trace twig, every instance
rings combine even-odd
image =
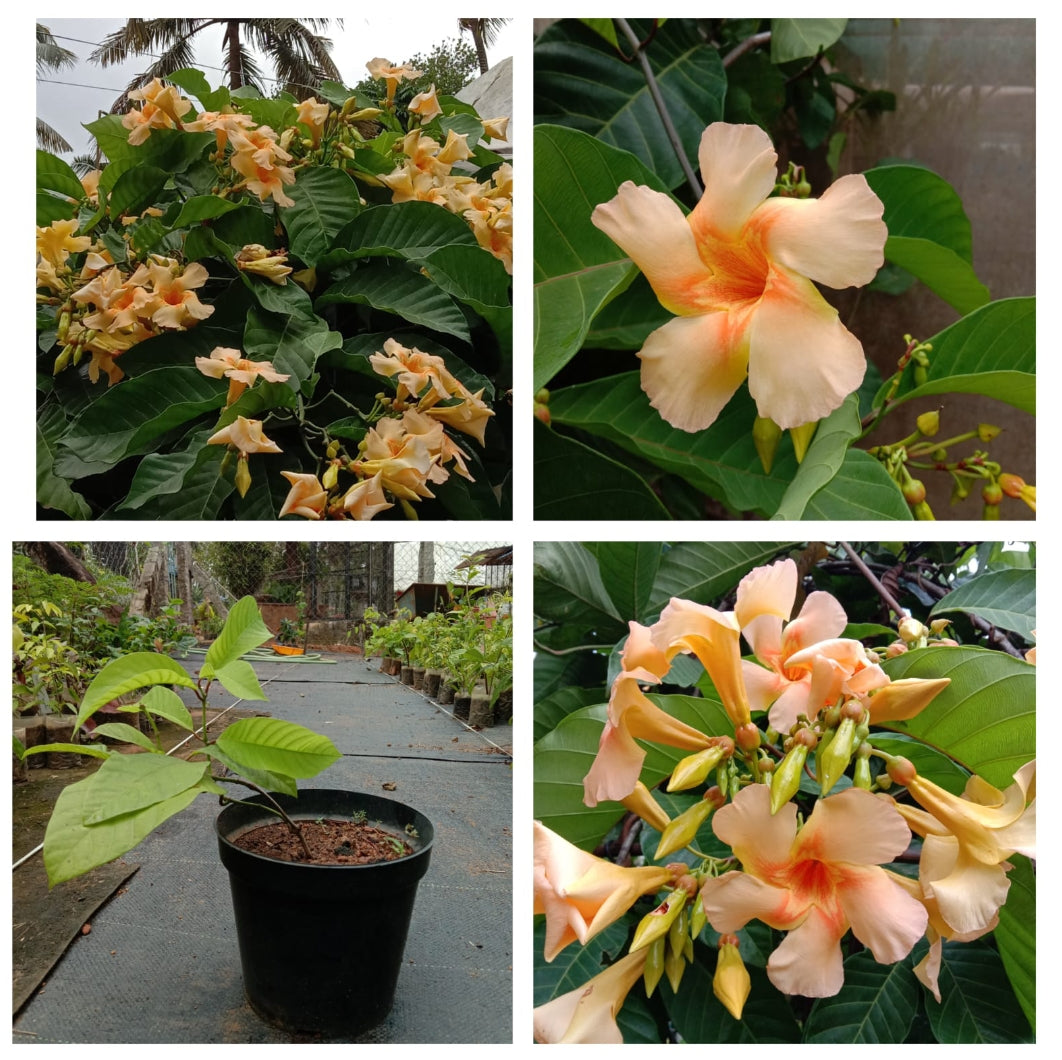
[[[623,839],[620,849],[615,859],[615,863],[623,865],[628,863],[630,856],[630,852],[641,829],[642,823],[641,818],[635,818]]]
[[[764,31],[752,35],[734,47],[722,60],[722,65],[725,69],[736,62],[740,57],[760,44],[770,41],[772,35],[770,31]]]
[[[631,44],[643,72],[650,95],[659,114],[666,134],[695,198],[700,199],[703,194],[703,189],[687,158],[661,94],[654,74],[640,41],[625,18],[617,18],[616,22]]]
[[[862,559],[847,542],[841,541],[839,544],[859,571],[874,588],[885,603],[899,618],[908,617],[910,613],[900,605],[881,581],[870,569]]]

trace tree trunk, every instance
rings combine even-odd
[[[479,64],[481,74],[487,73],[489,69],[488,59],[481,24],[481,20],[474,20],[474,24],[470,28]]]
[[[239,35],[239,20],[228,19],[224,39],[224,45],[227,49],[227,64],[230,82],[229,89],[236,89],[242,87],[244,83]]]
[[[34,542],[26,545],[26,553],[36,564],[48,573],[61,575],[95,585],[96,579],[78,557],[64,544],[57,542]]]

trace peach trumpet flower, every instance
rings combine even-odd
[[[630,990],[643,975],[648,953],[646,948],[629,954],[579,987],[555,998],[534,1010],[533,1028],[536,1042],[551,1044],[623,1044],[623,1039],[615,1018]]]
[[[286,382],[291,376],[277,372],[270,361],[255,361],[241,357],[241,351],[233,348],[215,347],[208,358],[195,357],[196,368],[202,373],[216,379],[228,378],[230,380],[226,406],[233,404],[248,386],[252,385],[259,376],[269,382]]]
[[[287,479],[292,486],[277,518],[292,514],[315,520],[323,518],[327,505],[328,494],[315,474],[282,471],[281,475]]]
[[[278,445],[264,435],[262,421],[237,416],[236,420],[219,430],[207,440],[207,444],[220,444],[229,445],[238,450],[243,456],[259,453],[278,453],[282,452]]]
[[[649,335],[640,352],[642,387],[661,416],[673,426],[692,433],[709,427],[746,378],[759,415],[792,429],[830,414],[862,383],[866,364],[861,344],[844,326],[812,281],[836,288],[869,284],[882,264],[886,235],[882,204],[861,174],[841,177],[818,199],[768,198],[775,187],[777,155],[766,133],[757,126],[717,122],[707,127],[700,142],[699,161],[706,192],[687,218],[670,195],[625,181],[612,200],[595,208],[591,221],[627,253],[645,275],[662,305],[677,317]]]
[[[672,880],[672,871],[664,867],[622,867],[583,851],[547,828],[540,821],[534,821],[534,913],[546,915],[545,961],[551,962],[562,949],[577,939],[583,945],[626,913],[641,895],[655,892]]]
[[[767,973],[772,983],[784,993],[820,997],[836,995],[843,984],[843,961],[840,942],[849,927],[881,964],[901,960],[925,932],[928,914],[922,904],[896,884],[881,866],[905,851],[911,832],[890,803],[855,787],[818,801],[806,824],[798,832],[796,807],[789,802],[772,816],[770,790],[758,783],[738,792],[731,804],[717,811],[712,821],[715,834],[730,846],[745,868],[706,881],[701,892],[704,911],[715,930],[732,933],[754,918],[789,933],[768,960]]]

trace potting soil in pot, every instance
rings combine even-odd
[[[285,823],[268,824],[242,834],[231,841],[243,850],[284,861],[295,861],[311,864],[366,864],[394,860],[412,853],[413,848],[409,843],[391,833],[370,824],[348,820],[327,819],[318,821],[302,821],[299,827],[312,858],[307,859],[303,846]]]

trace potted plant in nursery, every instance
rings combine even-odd
[[[298,794],[295,781],[316,777],[341,756],[330,740],[295,723],[265,716],[237,720],[211,741],[207,732],[207,696],[215,680],[236,697],[265,700],[251,665],[240,657],[271,637],[253,598],[245,597],[233,607],[197,678],[168,656],[139,651],[109,662],[87,688],[77,714],[78,729],[116,696],[146,688],[142,699],[125,709],[144,712],[156,733],[155,741],[124,722],[98,725],[92,735],[126,739],[143,753],[127,754],[96,744],[51,746],[52,750],[76,750],[103,759],[96,773],[63,789],[44,836],[44,860],[51,886],[80,875],[131,850],[155,828],[204,793],[219,795],[227,805],[215,821],[221,859],[229,873],[246,994],[256,1013],[284,1029],[332,1037],[353,1036],[379,1023],[391,1008],[418,881],[428,868],[433,838],[433,826],[420,812],[392,800],[352,791],[310,788]],[[159,718],[192,732],[200,744],[186,760],[167,756],[159,746],[155,727]],[[200,704],[200,727],[178,694],[169,685],[190,689]],[[234,799],[224,786],[232,783],[257,793],[247,800]]]

